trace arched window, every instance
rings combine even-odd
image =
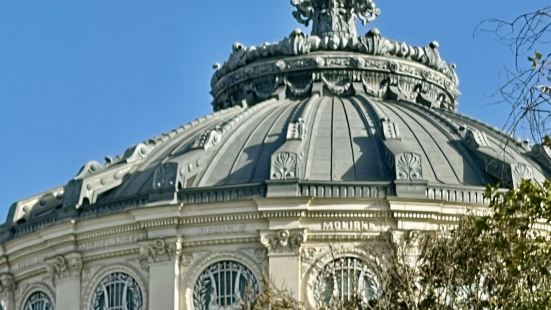
[[[37,291],[37,292],[32,293],[26,301],[24,305],[23,310],[54,310],[54,307],[48,295],[41,291]]]
[[[232,261],[222,261],[209,266],[199,277],[194,287],[193,296],[193,302],[195,310],[233,309],[240,306],[242,301],[246,298],[253,296],[259,292],[259,286],[257,280],[249,269],[240,263]]]
[[[119,272],[110,274],[103,278],[95,289],[91,302],[91,310],[143,310],[143,299],[142,292],[136,280],[126,273]]]
[[[362,303],[367,303],[377,297],[378,293],[378,284],[377,280],[372,273],[366,262],[354,257],[343,257],[334,260],[327,264],[317,277],[314,293],[317,301],[321,304],[318,306],[330,307],[342,305],[351,302],[355,304],[359,302]]]

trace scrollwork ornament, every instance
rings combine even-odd
[[[180,259],[177,254],[178,252],[178,242],[170,243],[162,239],[157,240],[143,243],[140,248],[140,257],[139,262],[143,269],[147,269],[150,263],[154,263],[165,262],[176,258]]]
[[[298,254],[302,243],[306,241],[307,234],[305,229],[297,229],[293,230],[265,231],[260,232],[260,239],[261,243],[265,246],[268,251],[268,255],[287,254]]]
[[[60,280],[71,277],[76,277],[80,276],[82,269],[83,265],[81,255],[78,253],[72,253],[64,256],[63,255],[59,255],[47,260],[46,262],[51,277],[53,281]]]

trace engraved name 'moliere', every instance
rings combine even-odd
[[[371,224],[365,221],[324,221],[321,225],[321,229],[331,231],[339,230],[352,231],[367,231],[372,229]]]

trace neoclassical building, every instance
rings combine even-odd
[[[302,24],[313,26],[310,36],[297,29],[278,43],[247,47],[236,43],[226,63],[217,66],[212,81],[213,113],[129,148],[119,156],[85,164],[73,179],[55,189],[15,202],[0,230],[0,308],[10,310],[121,310],[238,309],[242,299],[263,290],[261,278],[268,274],[277,285],[284,286],[309,309],[318,309],[337,295],[345,299],[354,291],[369,299],[376,290],[367,262],[373,259],[369,242],[386,232],[398,238],[413,231],[432,231],[447,228],[468,208],[484,208],[483,187],[491,182],[514,188],[521,179],[543,180],[551,177],[551,149],[515,139],[496,129],[456,112],[458,81],[454,66],[442,61],[436,41],[421,47],[385,38],[376,28],[363,35],[356,32],[357,18],[366,24],[381,13],[371,0],[292,0],[293,16]]]

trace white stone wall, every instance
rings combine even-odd
[[[38,290],[47,294],[58,310],[89,309],[94,290],[103,277],[114,272],[123,272],[133,277],[139,285],[143,295],[144,309],[193,309],[193,290],[199,276],[211,264],[227,260],[236,261],[248,268],[260,282],[264,275],[269,275],[275,284],[286,288],[310,308],[316,303],[312,290],[318,274],[332,258],[346,256],[371,259],[367,243],[385,231],[436,230],[448,229],[469,207],[435,202],[378,200],[314,200],[298,199],[262,199],[251,201],[220,204],[186,205],[174,205],[147,207],[94,219],[67,222],[41,229],[2,244],[0,248],[0,296],[7,310],[20,310],[29,295]]]

